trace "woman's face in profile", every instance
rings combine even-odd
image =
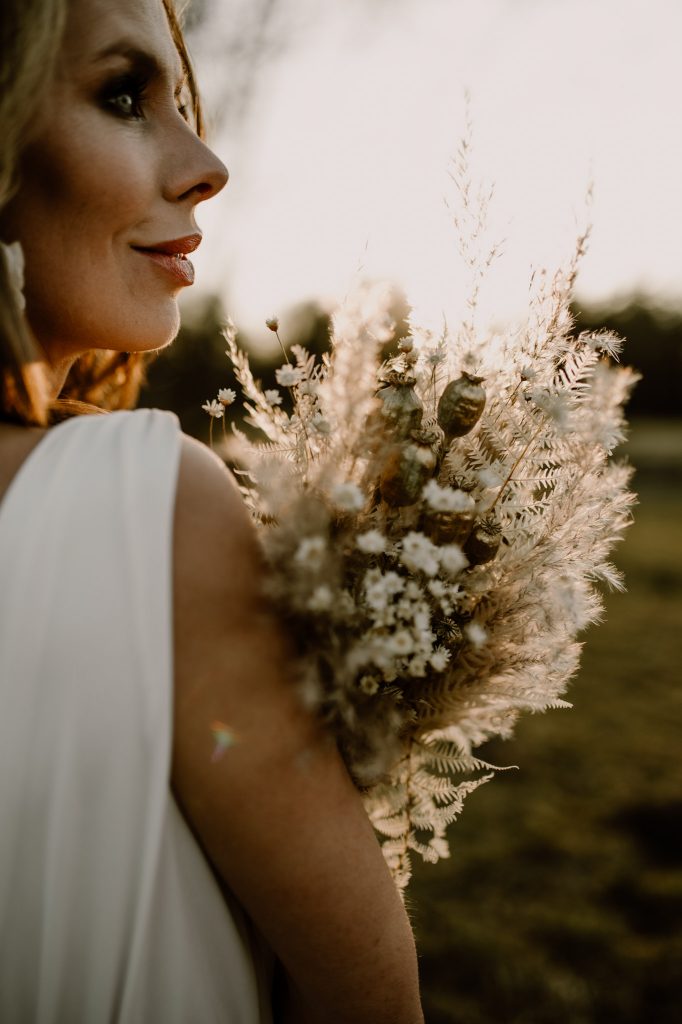
[[[219,192],[228,180],[225,167],[197,136],[182,114],[186,95],[182,65],[160,0],[70,0],[67,27],[54,82],[48,90],[20,166],[20,189],[1,216],[0,235],[5,242],[20,241],[25,252],[27,314],[33,330],[53,363],[93,347],[140,352],[161,347],[173,339],[178,327],[177,294],[193,277],[191,265],[172,254],[192,251],[199,239],[194,219],[195,205]]]

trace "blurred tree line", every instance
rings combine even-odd
[[[205,400],[215,397],[219,388],[229,386],[241,394],[225,351],[226,347],[222,332],[226,317],[218,297],[207,297],[186,309],[180,334],[172,346],[154,357],[148,368],[147,381],[140,398],[140,405],[170,409],[177,413],[185,431],[203,440],[208,438],[208,416],[200,409]],[[682,310],[662,309],[636,297],[624,305],[591,307],[581,303],[574,306],[577,331],[608,328],[625,339],[622,362],[636,369],[643,375],[629,403],[629,417],[682,417]],[[287,348],[297,342],[318,355],[328,348],[330,317],[314,301],[293,308],[283,317],[280,335]],[[267,388],[276,387],[275,372],[284,358],[274,336],[263,323],[262,333],[257,339],[243,334],[238,335],[239,345],[249,352],[253,374]],[[392,315],[396,325],[395,340],[406,333],[407,304],[403,295],[395,290]],[[239,403],[235,403],[233,416],[239,421]]]
[[[601,306],[589,307],[575,303],[573,311],[577,319],[577,329],[582,330],[608,328],[626,340],[620,361],[637,369],[643,376],[635,389],[628,407],[629,417],[682,417],[682,309],[675,310],[658,307],[641,298],[635,297],[620,306]]]

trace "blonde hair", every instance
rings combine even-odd
[[[51,401],[48,370],[44,355],[23,314],[8,261],[0,257],[0,419],[43,426],[80,412],[128,408],[134,404],[144,377],[146,358],[143,354],[91,350],[75,361],[58,401]],[[3,8],[0,36],[0,213],[20,186],[19,165],[22,150],[30,139],[30,126],[51,79],[61,45],[70,0],[2,0]],[[203,138],[204,128],[200,102],[190,61],[173,0],[162,0],[174,42],[187,73],[196,131]]]

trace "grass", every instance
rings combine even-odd
[[[452,858],[434,866],[417,864],[408,897],[417,939],[427,1024],[602,1024],[671,1024],[678,1021],[682,996],[682,796],[679,752],[682,716],[682,422],[641,421],[633,426],[630,455],[638,471],[634,485],[640,496],[634,523],[614,559],[627,575],[628,594],[607,595],[605,623],[587,633],[581,672],[567,695],[575,709],[530,717],[520,722],[513,741],[489,743],[482,751],[486,760],[519,765],[520,771],[504,773],[471,796],[459,821],[450,828]]]

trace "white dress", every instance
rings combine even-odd
[[[0,505],[0,1021],[5,1024],[251,1024],[269,1022],[269,953],[236,902],[224,897],[169,788],[172,723],[172,525],[181,436],[176,416],[155,409],[71,418],[50,430],[24,462]]]

